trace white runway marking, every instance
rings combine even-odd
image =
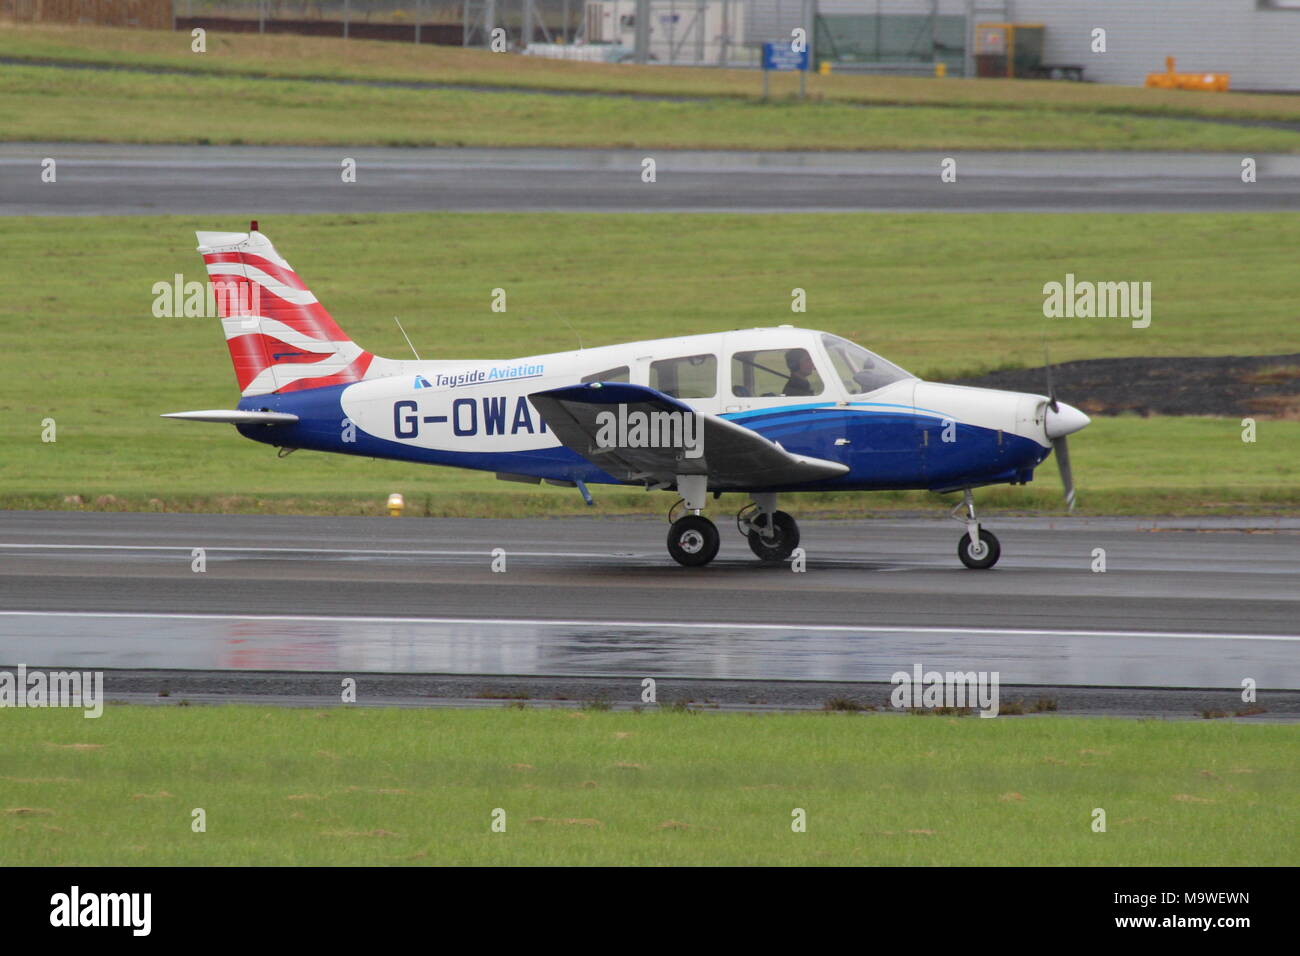
[[[1197,640],[1219,640],[1300,642],[1300,635],[1235,634],[1203,632],[1120,631],[1045,629],[886,626],[861,625],[758,624],[734,622],[685,622],[508,618],[406,617],[309,615],[164,613],[160,612],[81,612],[0,610],[0,617],[52,617],[206,621],[256,621],[298,623],[433,625],[493,625],[505,627],[576,627],[683,630],[742,630],[775,632],[911,634],[989,636],[1018,636]]]
[[[117,545],[14,543],[0,542],[0,549],[97,550],[158,551],[178,551],[187,555],[196,547],[202,547],[206,553],[258,553],[392,555],[459,556],[493,557],[490,548],[471,550],[423,549],[360,549],[324,548],[312,546],[290,547],[232,547],[195,545]],[[521,551],[507,549],[507,557],[576,557],[599,558],[640,556],[633,552]]]

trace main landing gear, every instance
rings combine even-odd
[[[713,560],[720,548],[720,535],[715,523],[701,515],[692,513],[679,518],[671,524],[667,542],[669,554],[681,565],[689,567],[703,566]]]
[[[700,514],[706,493],[704,478],[695,476],[678,477],[678,487],[683,496],[670,512],[670,526],[667,543],[669,553],[678,563],[688,567],[700,567],[712,561],[719,550],[720,536],[714,523]],[[736,515],[737,529],[746,539],[753,553],[765,563],[779,563],[788,559],[799,544],[800,536],[797,522],[790,514],[775,509],[776,494],[753,494],[753,500]],[[678,506],[684,506],[689,513],[673,520]]]
[[[678,477],[678,487],[683,497],[671,509],[667,548],[673,559],[683,566],[698,567],[706,565],[716,557],[720,544],[720,535],[715,524],[701,514],[707,492],[704,476]],[[737,529],[746,538],[753,553],[765,563],[781,563],[788,559],[799,545],[800,533],[796,520],[787,513],[776,509],[776,495],[770,493],[752,494],[752,501],[736,515]],[[995,535],[981,527],[976,515],[971,489],[964,489],[962,501],[952,509],[951,517],[964,524],[967,530],[958,543],[958,557],[968,569],[982,570],[993,567],[1000,558],[1000,543]],[[674,520],[673,516],[682,505],[688,513]]]
[[[976,516],[971,490],[968,488],[963,491],[963,500],[952,509],[951,517],[965,524],[967,531],[958,542],[958,557],[967,568],[979,570],[991,568],[996,564],[1000,556],[1000,543],[992,533],[981,528]],[[965,509],[965,517],[959,517],[958,512]]]
[[[667,546],[670,556],[682,566],[697,567],[708,564],[717,554],[720,544],[720,535],[714,523],[699,513],[704,507],[707,491],[707,477],[703,475],[678,475],[677,485],[682,497],[669,512],[670,526],[667,542]],[[682,504],[689,513],[674,520],[673,515]]]

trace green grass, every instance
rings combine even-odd
[[[942,380],[973,368],[1039,364],[1044,329],[1057,362],[1093,357],[1268,353],[1294,347],[1293,251],[1300,243],[1300,221],[1288,215],[827,215],[819,216],[399,214],[362,216],[277,216],[261,225],[343,327],[372,352],[400,357],[408,351],[391,317],[398,314],[424,358],[504,358],[585,345],[793,322],[851,337],[930,379]],[[176,274],[203,279],[193,229],[244,229],[244,220],[172,216],[87,219],[14,218],[0,238],[0,327],[8,330],[0,364],[0,507],[59,507],[72,494],[104,508],[379,513],[388,492],[403,491],[414,514],[507,515],[586,511],[575,491],[497,482],[490,475],[305,452],[277,461],[271,448],[242,439],[230,427],[160,420],[159,412],[232,406],[238,398],[228,354],[215,320],[153,318],[151,286]],[[1296,509],[1295,449],[1300,446],[1300,422],[1260,420],[1257,443],[1242,444],[1239,419],[1100,418],[1070,443],[1084,511],[1137,513],[1272,512]],[[1152,281],[1152,324],[1139,331],[1123,320],[1043,319],[1041,286],[1069,272],[1085,277]],[[879,493],[797,498],[801,513],[861,514],[876,509],[941,507],[933,495]],[[1059,509],[1059,484],[1050,461],[1033,485],[981,492],[981,502],[992,507]],[[596,489],[600,511],[662,511],[666,496]],[[807,289],[809,313],[789,313],[790,289]],[[507,288],[509,313],[489,312],[490,289]],[[57,421],[58,442],[41,442],[41,421]]]
[[[1082,113],[1031,108],[864,106],[831,101],[802,104],[788,100],[766,103],[715,98],[672,101],[368,87],[219,76],[154,75],[8,66],[0,76],[0,127],[6,140],[88,142],[438,146],[509,146],[755,149],[1090,149],[1300,152],[1300,131],[1235,126],[1172,118]],[[205,111],[199,123],[192,108],[196,102],[239,103],[239,109]]]
[[[578,514],[662,514],[672,499],[663,495],[593,485],[597,508],[587,508],[575,490],[496,481],[490,474],[301,451],[277,461],[271,448],[244,440],[229,427],[152,421],[148,409],[139,425],[61,435],[57,446],[31,446],[33,427],[7,440],[11,458],[0,466],[0,507],[11,509],[384,515],[388,493],[402,492],[409,517],[501,517]],[[1225,418],[1099,418],[1070,444],[1081,514],[1270,514],[1294,512],[1300,500],[1295,484],[1296,450],[1300,445],[1300,421],[1261,421],[1256,444],[1241,443],[1239,422]],[[920,491],[791,495],[784,505],[803,517],[865,517],[919,509],[939,516],[960,497]],[[983,488],[978,494],[982,512],[1054,512],[1064,509],[1056,466],[1048,461],[1030,486]],[[746,502],[744,496],[728,494],[710,508],[716,514],[730,514]]]
[[[1157,866],[1292,865],[1300,862],[1292,832],[1300,803],[1300,761],[1293,727],[1222,722],[1168,722],[1042,717],[914,719],[846,714],[757,715],[545,710],[302,710],[236,706],[185,709],[116,706],[90,721],[74,710],[0,711],[0,842],[7,865],[345,865],[406,864],[639,865],[1100,865]],[[206,833],[191,832],[193,809],[206,812]],[[794,809],[806,811],[807,832],[791,832]],[[1107,832],[1091,830],[1095,807],[1106,812]],[[492,813],[505,810],[506,831],[490,832]]]
[[[567,62],[452,47],[301,36],[209,33],[207,53],[191,53],[189,33],[77,26],[13,24],[0,31],[0,56],[22,59],[170,69],[239,76],[355,79],[697,97],[757,98],[762,88],[758,72],[751,70],[598,64]],[[878,105],[919,105],[1067,111],[1076,112],[1289,121],[1300,121],[1300,95],[1222,94],[1040,81],[942,79],[852,75],[808,76],[810,94],[821,99]],[[782,96],[798,89],[797,77],[777,74],[770,78],[774,94]],[[1163,72],[1163,62],[1153,62],[1152,72]]]
[[[774,77],[774,101],[760,103],[757,72],[572,63],[454,48],[308,37],[213,34],[207,54],[190,53],[188,33],[19,25],[0,30],[0,56],[31,60],[184,71],[178,74],[9,66],[0,74],[0,134],[5,140],[264,144],[782,149],[1086,149],[1300,152],[1300,130],[1204,122],[1205,118],[1300,122],[1300,97],[1208,94],[1030,81],[946,80],[852,76],[812,76],[810,103],[793,102],[791,76]],[[635,94],[673,97],[662,100],[347,85],[316,82],[313,78]],[[239,108],[206,110],[196,119],[194,102],[237,103]]]

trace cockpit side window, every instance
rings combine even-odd
[[[865,394],[898,381],[916,377],[864,348],[842,338],[827,334],[822,336],[824,345],[839,377],[850,394]]]
[[[650,387],[678,399],[715,397],[717,390],[717,356],[710,354],[701,354],[652,362],[650,366]]]
[[[731,361],[731,394],[741,397],[812,396],[823,394],[824,385],[808,351],[802,348],[745,351],[733,353]]]

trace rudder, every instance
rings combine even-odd
[[[198,250],[204,259],[241,393],[246,396],[283,392],[354,382],[365,378],[375,356],[350,340],[253,221],[249,233],[197,232]]]

